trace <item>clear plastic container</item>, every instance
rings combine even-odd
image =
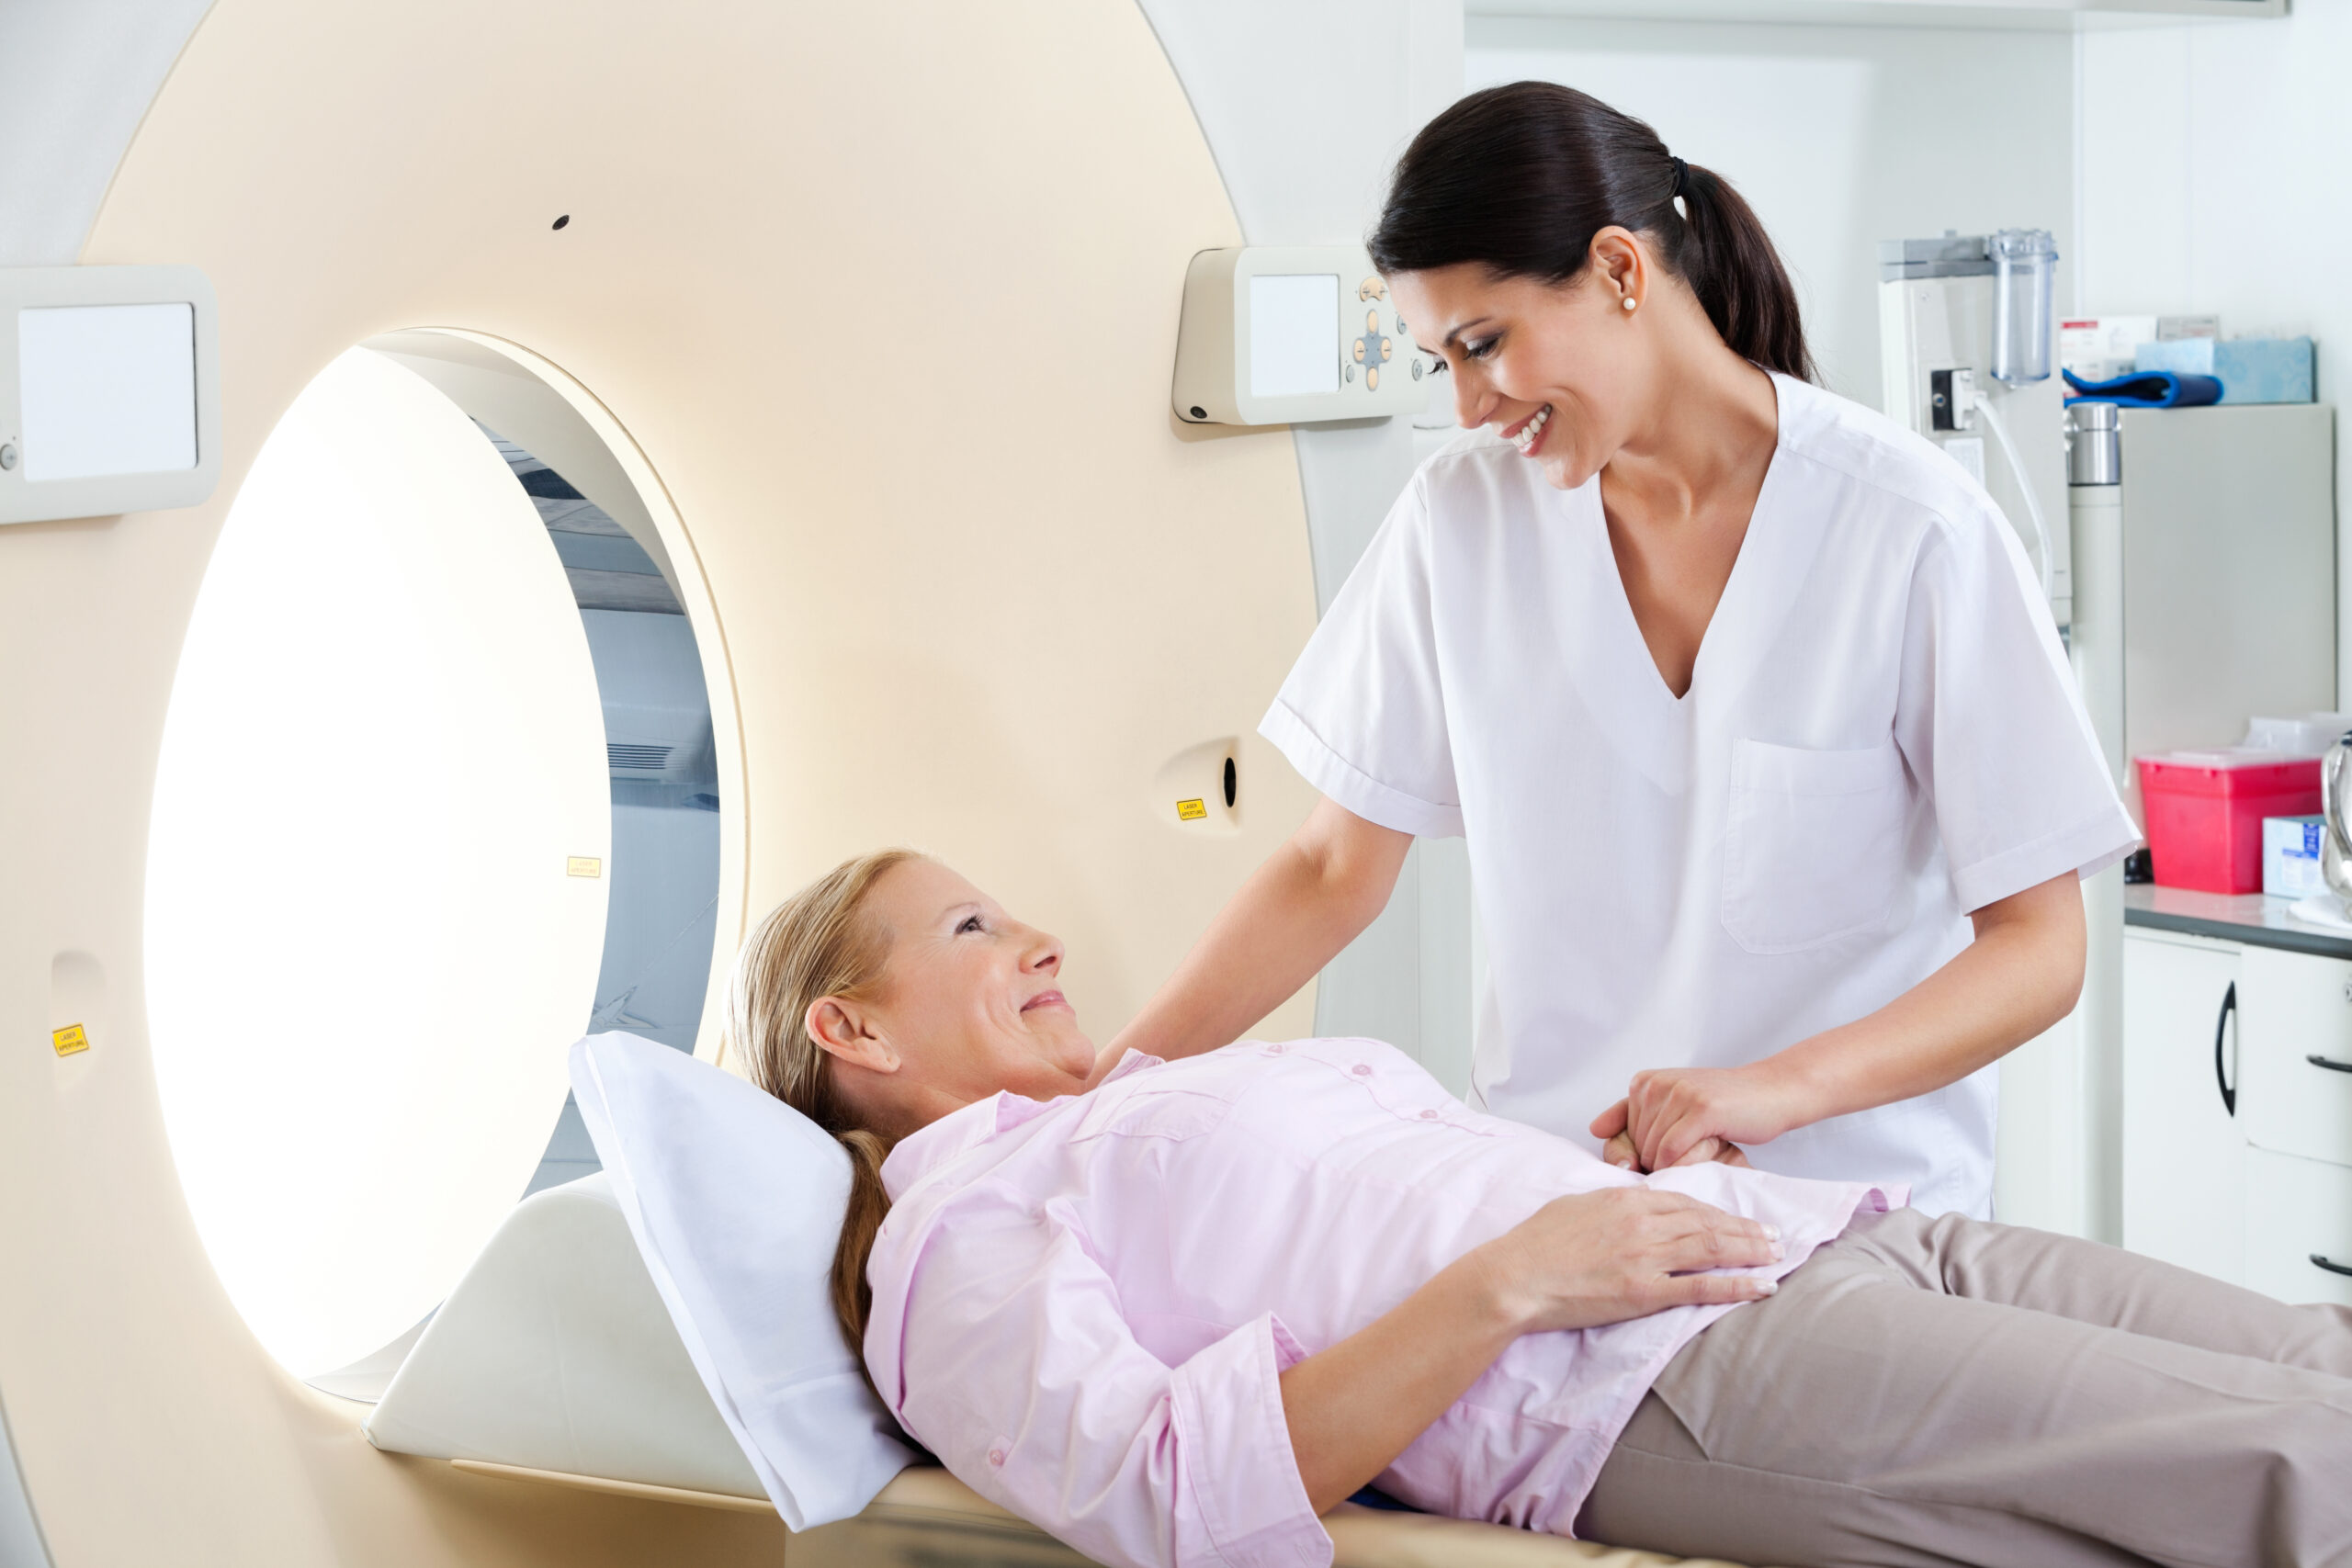
[[[2317,711],[2291,717],[2254,716],[2238,750],[2267,750],[2293,757],[2324,757],[2352,728],[2352,715]]]
[[[2052,235],[2045,230],[2007,229],[1993,234],[1989,246],[1995,265],[1991,376],[2014,388],[2048,379],[2052,373],[2055,337],[2054,307],[2055,268],[2059,256]]]

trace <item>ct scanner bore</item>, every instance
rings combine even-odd
[[[562,1036],[582,1027],[605,927],[610,838],[601,716],[587,639],[537,511],[487,437],[440,390],[390,358],[363,348],[342,355],[305,389],[265,445],[232,506],[189,625],[160,754],[147,882],[148,1004],[156,1079],[181,1185],[209,1257],[248,1325],[280,1364],[306,1378],[344,1367],[401,1336],[434,1309],[522,1191],[563,1100]],[[598,875],[547,875],[570,862]]]
[[[594,1171],[594,1154],[563,1090],[560,1050],[581,1030],[621,1028],[691,1051],[710,977],[719,857],[714,725],[692,627],[661,560],[648,507],[587,422],[521,357],[462,337],[412,331],[345,353],[306,388],[266,443],[231,509],[194,612],[164,732],[148,865],[146,930],[153,1054],[176,1168],[207,1251],[245,1321],[280,1364],[328,1392],[372,1400],[519,1194]],[[609,511],[491,422],[560,457]]]
[[[158,748],[178,654],[214,539],[262,443],[305,385],[350,347],[399,329],[444,328],[537,362],[631,474],[701,647],[722,797],[718,952],[752,912],[846,852],[909,840],[941,852],[1071,943],[1070,993],[1095,1029],[1113,1029],[1309,803],[1306,789],[1250,735],[1314,614],[1298,472],[1286,434],[1179,430],[1166,407],[1179,283],[1193,253],[1240,240],[1208,152],[1165,58],[1130,0],[643,10],[597,0],[319,7],[288,0],[220,0],[188,44],[121,164],[82,259],[199,265],[220,295],[226,449],[220,494],[194,511],[18,526],[0,533],[0,623],[6,733],[44,765],[0,778],[0,1008],[19,1047],[0,1055],[0,1248],[35,1289],[0,1292],[0,1391],[22,1476],[55,1563],[773,1562],[786,1544],[775,1520],[498,1481],[369,1450],[354,1404],[306,1387],[271,1362],[224,1294],[175,1173],[150,1051],[143,890]],[[1197,834],[1154,807],[1161,769],[1233,737],[1241,814]],[[794,1560],[877,1561],[922,1546],[854,1523],[793,1540]],[[82,1021],[92,1048],[54,1056],[48,1030]],[[1306,998],[1270,1025],[1303,1032]]]

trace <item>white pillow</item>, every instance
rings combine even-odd
[[[787,1525],[796,1531],[856,1515],[914,1455],[867,1386],[830,1304],[830,1275],[850,1185],[850,1159],[834,1137],[749,1082],[663,1045],[616,1032],[589,1036],[572,1046],[570,1067],[578,1105],[635,1240],[698,1374]]]

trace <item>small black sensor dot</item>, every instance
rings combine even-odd
[[[571,220],[570,215],[566,214],[557,217],[552,225],[553,230],[560,231],[565,228]]]
[[[1196,405],[1188,410],[1193,420],[1204,420],[1206,415],[1204,408]]]

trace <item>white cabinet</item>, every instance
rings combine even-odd
[[[2291,1301],[2352,1303],[2352,963],[2323,955],[2133,927],[2124,938],[2122,1089],[2123,1240],[2126,1247]]]
[[[2245,1241],[2246,1285],[2280,1299],[2298,1303],[2323,1302],[2352,1306],[2352,1166],[2307,1159],[2258,1148],[2249,1151]]]
[[[2234,1083],[2237,987],[2242,953],[2235,945],[2190,936],[2133,930],[2123,942],[2122,1237],[2126,1248],[2234,1282],[2243,1280],[2246,1142],[2222,1095],[2216,1055]]]
[[[2243,953],[2245,1055],[2241,1119],[2246,1139],[2259,1148],[2352,1166],[2352,962],[2250,946]]]

